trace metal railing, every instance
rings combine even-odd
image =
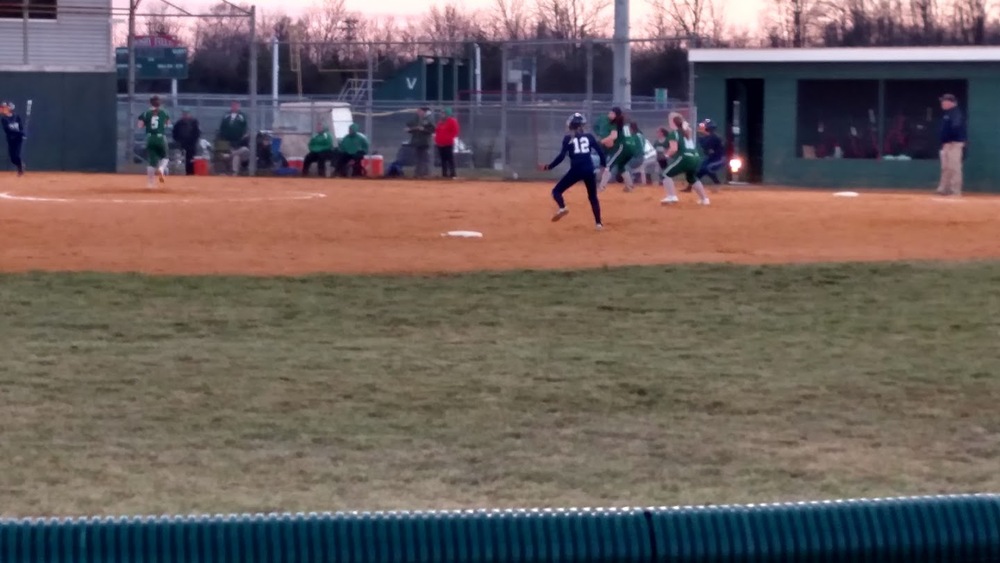
[[[757,563],[780,561],[791,563],[882,561],[904,561],[908,563],[994,563],[1000,560],[1000,495],[965,495],[957,496],[706,507],[370,513],[239,515],[182,517],[0,520],[0,555],[5,563],[66,563],[108,561],[215,562],[248,561],[352,562],[356,563],[438,561],[473,563],[516,562],[718,563],[734,561]]]

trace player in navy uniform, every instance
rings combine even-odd
[[[606,157],[597,140],[593,135],[584,131],[586,120],[582,114],[574,113],[567,122],[568,134],[564,137],[560,154],[549,164],[540,166],[540,170],[550,170],[556,167],[568,156],[570,160],[570,168],[552,190],[552,195],[558,206],[558,210],[552,218],[553,222],[558,221],[568,213],[563,196],[563,193],[580,181],[584,182],[595,220],[597,230],[603,229],[599,199],[597,195],[596,169],[591,154],[596,152],[602,169],[606,167]]]
[[[696,175],[698,180],[707,175],[716,185],[721,183],[717,173],[721,170],[724,163],[725,151],[722,139],[716,133],[716,124],[709,119],[705,119],[699,126],[699,131],[702,135],[699,142],[704,158]]]
[[[14,113],[14,104],[9,102],[3,102],[0,106],[0,123],[5,134],[8,147],[8,152],[11,163],[16,167],[18,176],[24,175],[24,166],[21,156],[22,145],[26,134],[23,123],[20,117]]]

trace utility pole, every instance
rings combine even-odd
[[[130,0],[129,6],[127,47],[128,53],[127,84],[127,104],[128,136],[124,144],[124,163],[126,167],[130,167],[132,163],[134,154],[135,130],[137,118],[135,114],[134,107],[136,84],[136,56],[135,47],[136,25],[136,12],[142,0]]]
[[[629,5],[631,0],[614,0],[614,9],[613,58],[614,62],[613,73],[613,92],[614,102],[627,109],[631,107],[631,69]]]

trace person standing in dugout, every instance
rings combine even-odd
[[[21,157],[23,142],[26,137],[26,131],[21,117],[15,114],[15,107],[13,103],[3,101],[0,105],[0,120],[7,142],[10,161],[17,171],[17,176],[23,176],[24,172],[24,164]]]
[[[460,127],[458,121],[454,116],[451,108],[444,108],[442,117],[437,123],[434,135],[435,144],[438,150],[442,173],[442,178],[448,178],[455,179],[457,175],[455,161],[455,145],[460,133]]]
[[[946,94],[940,98],[941,107],[943,111],[940,135],[941,148],[940,152],[941,172],[937,193],[946,196],[961,196],[962,191],[963,175],[962,167],[965,147],[967,139],[966,121],[961,111],[958,107],[956,97],[951,94]]]
[[[191,115],[190,111],[186,110],[182,110],[182,117],[174,125],[172,133],[174,141],[180,146],[184,154],[185,175],[194,175],[194,165],[193,161],[198,152],[198,145],[201,135],[200,126],[198,120]]]
[[[241,111],[239,103],[234,101],[231,105],[230,113],[225,116],[221,122],[218,135],[219,139],[229,143],[232,160],[232,175],[236,176],[241,172],[243,162],[249,162],[250,154],[250,135],[248,118],[245,113]]]
[[[429,107],[420,107],[417,112],[415,118],[408,123],[406,130],[410,135],[410,146],[414,149],[415,165],[415,178],[423,178],[428,176],[430,167],[430,144],[435,131],[435,124],[428,118]]]

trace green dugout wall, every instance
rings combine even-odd
[[[935,187],[939,176],[938,137],[941,111],[938,98],[947,92],[956,95],[968,121],[968,143],[964,171],[965,186],[968,191],[1000,191],[1000,159],[995,156],[1000,144],[996,139],[1000,115],[1000,47],[909,47],[895,48],[773,49],[694,49],[689,55],[695,74],[695,98],[700,118],[711,117],[726,134],[730,145],[747,164],[744,180],[787,186],[901,188],[928,189]]]
[[[471,82],[466,61],[460,58],[430,57],[422,57],[407,65],[375,89],[373,99],[380,101],[396,101],[441,102],[457,100],[460,92],[469,91]]]
[[[33,100],[33,109],[28,129],[28,137],[24,150],[24,158],[29,171],[112,172],[116,171],[117,139],[116,76],[114,72],[70,72],[54,67],[50,69],[41,68],[25,71],[0,71],[0,98],[14,102],[23,118],[27,99]],[[0,160],[0,170],[11,171],[4,146]]]

